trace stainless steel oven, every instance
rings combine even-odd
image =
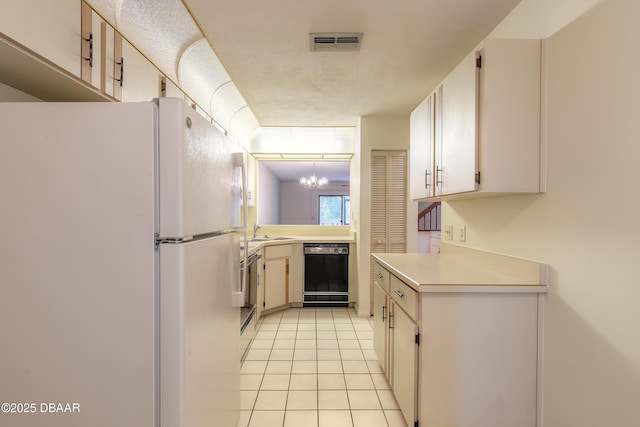
[[[303,306],[349,306],[349,285],[348,281],[349,275],[349,244],[341,243],[304,243],[304,273]]]

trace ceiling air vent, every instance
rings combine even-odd
[[[360,49],[363,33],[310,33],[310,47],[311,51],[357,51]]]

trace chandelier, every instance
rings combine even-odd
[[[315,161],[313,164],[313,175],[308,178],[306,177],[301,177],[299,181],[302,186],[306,189],[319,189],[325,187],[328,183],[327,177],[317,178],[316,174]]]

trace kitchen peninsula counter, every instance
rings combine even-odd
[[[442,254],[386,253],[372,254],[375,260],[390,272],[418,292],[530,292],[547,293],[547,264],[451,245],[442,245]]]
[[[485,427],[535,427],[541,413],[540,405],[543,316],[543,301],[547,288],[547,266],[542,263],[443,243],[440,254],[409,254],[375,253],[372,279],[374,348],[383,371],[388,378],[393,378],[392,389],[407,425],[457,425]]]

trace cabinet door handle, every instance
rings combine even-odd
[[[391,321],[394,316],[392,313],[389,313],[388,317],[389,321],[389,329],[393,329],[395,327],[393,326]]]
[[[436,169],[436,186],[439,186],[441,183],[442,185],[441,174],[443,170],[444,169],[439,168],[439,166],[437,166]]]
[[[123,86],[124,74],[124,59],[125,58],[121,57],[120,62],[116,62],[116,64],[120,65],[120,78],[114,80],[118,81],[121,87]]]
[[[383,277],[380,273],[376,272],[376,276],[380,279],[383,279]]]
[[[396,289],[394,289],[394,293],[400,297],[401,298],[405,297],[404,296],[404,294],[400,291]]]
[[[427,189],[432,185],[429,182],[429,178],[431,175],[431,173],[427,170],[425,170],[425,189]]]
[[[83,38],[83,40],[89,42],[89,56],[88,58],[84,57],[81,57],[85,60],[89,62],[89,65],[92,69],[93,65],[93,34],[89,32],[89,38]]]
[[[382,306],[382,322],[384,322],[386,318],[385,315],[385,311],[386,307],[384,306]]]

